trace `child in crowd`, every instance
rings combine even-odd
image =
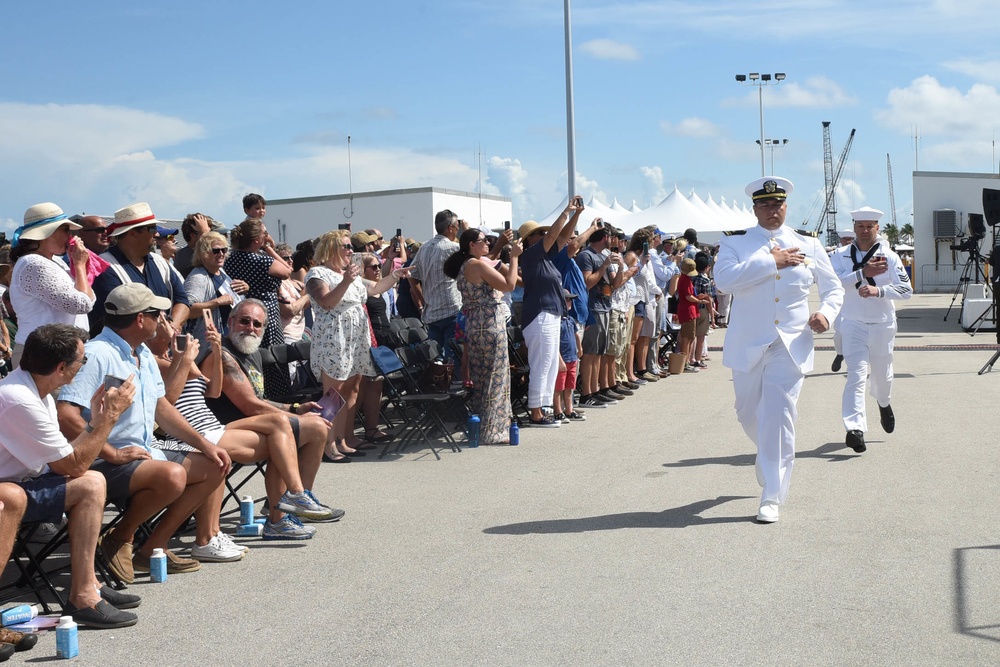
[[[582,345],[572,311],[573,300],[578,296],[564,289],[563,294],[566,300],[566,308],[561,318],[560,333],[560,353],[561,361],[559,371],[557,375],[553,400],[554,420],[566,423],[585,420],[584,413],[573,408],[573,392],[577,382],[577,367]]]

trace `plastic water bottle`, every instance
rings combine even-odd
[[[248,495],[244,495],[240,502],[240,524],[245,525],[254,523],[254,501],[252,496]]]
[[[469,416],[467,424],[468,442],[468,447],[472,448],[476,448],[479,446],[480,432],[480,416],[473,414]]]
[[[71,659],[79,655],[78,634],[78,626],[71,616],[61,616],[56,627],[56,652],[57,658],[66,659]]]
[[[29,621],[37,617],[39,610],[38,605],[31,605],[23,604],[2,611],[0,614],[0,624],[6,627]]]
[[[519,445],[519,428],[518,423],[516,419],[512,419],[509,432],[509,442],[511,446]]]
[[[155,548],[150,558],[150,581],[160,583],[167,581],[167,569],[166,556],[162,548]]]
[[[238,527],[236,532],[236,536],[241,537],[258,537],[262,535],[263,531],[263,525],[257,522],[249,524],[243,524]]]

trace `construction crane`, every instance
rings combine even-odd
[[[891,213],[892,225],[898,229],[896,217],[896,209],[894,199],[894,190],[890,156],[887,152],[887,166],[888,186],[888,190]]]
[[[839,236],[836,227],[836,188],[851,148],[856,129],[852,129],[848,139],[839,157],[836,169],[833,168],[832,153],[830,134],[830,122],[824,120],[823,124],[824,144],[824,167],[826,187],[825,200],[825,206],[814,231],[818,233],[826,228],[827,245],[838,245]]]

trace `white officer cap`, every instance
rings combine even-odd
[[[793,191],[794,185],[787,179],[774,176],[770,176],[757,179],[748,184],[745,189],[746,194],[754,201],[769,199],[778,199],[783,200]]]

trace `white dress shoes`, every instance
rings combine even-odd
[[[773,523],[779,521],[779,506],[777,501],[762,501],[759,507],[757,518],[758,523]]]

